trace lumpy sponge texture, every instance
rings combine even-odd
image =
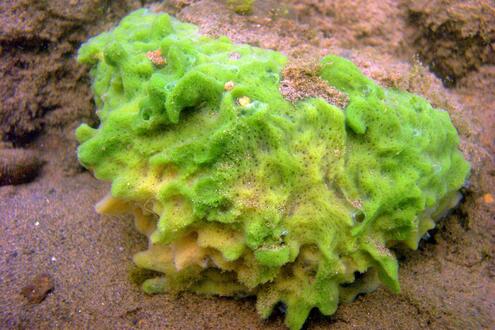
[[[313,307],[326,315],[334,313],[340,301],[351,301],[357,294],[373,290],[381,282],[395,292],[399,291],[397,259],[389,248],[399,244],[415,249],[421,237],[435,225],[435,221],[458,201],[458,191],[465,181],[470,168],[458,148],[459,138],[447,112],[434,108],[422,97],[393,89],[383,88],[362,74],[354,64],[344,58],[330,55],[321,60],[318,76],[348,97],[348,104],[342,109],[319,98],[310,98],[291,104],[279,91],[282,70],[287,60],[281,53],[232,42],[226,37],[214,39],[200,35],[195,26],[183,23],[167,15],[140,10],[130,14],[114,29],[89,40],[79,51],[79,62],[90,64],[96,105],[101,123],[96,129],[83,124],[77,130],[79,161],[99,179],[112,182],[111,193],[97,205],[97,211],[108,214],[132,213],[137,229],[149,238],[149,248],[133,257],[137,266],[163,274],[145,281],[142,288],[148,293],[192,291],[203,294],[229,296],[257,296],[257,311],[265,319],[279,303],[285,307],[285,322],[292,330],[301,328]]]

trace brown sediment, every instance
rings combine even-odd
[[[414,37],[416,47],[422,59],[431,67],[432,71],[438,74],[447,85],[453,85],[461,78],[471,71],[475,71],[484,64],[495,64],[495,3],[491,0],[421,0],[405,1],[411,23],[418,25]]]
[[[157,274],[135,274],[131,258],[133,254],[146,248],[146,238],[135,230],[131,217],[99,216],[94,211],[94,204],[103,197],[108,187],[80,169],[75,156],[74,128],[82,121],[96,124],[86,68],[76,63],[75,56],[78,44],[90,36],[108,29],[121,17],[144,2],[128,0],[117,2],[92,0],[39,2],[18,0],[0,3],[2,22],[0,29],[0,93],[2,108],[0,112],[0,134],[2,139],[38,152],[47,162],[37,180],[27,184],[0,187],[0,252],[0,324],[6,328],[224,328],[283,329],[282,316],[275,316],[264,322],[257,316],[253,299],[209,298],[186,293],[175,298],[168,295],[146,296],[129,277],[138,282]],[[383,288],[340,306],[336,314],[328,319],[314,312],[307,323],[310,329],[393,328],[491,328],[495,322],[494,203],[486,203],[486,194],[495,195],[495,167],[493,162],[495,133],[495,74],[494,67],[482,61],[458,71],[456,88],[449,89],[419,60],[451,63],[441,56],[448,45],[440,39],[424,39],[427,47],[438,47],[438,51],[415,58],[419,41],[413,37],[425,35],[426,20],[411,21],[412,6],[410,1],[336,1],[292,0],[283,5],[273,0],[255,2],[251,15],[237,15],[221,0],[176,0],[154,8],[176,13],[179,18],[199,25],[202,32],[212,35],[226,35],[237,41],[279,50],[289,55],[289,64],[283,78],[291,89],[285,96],[293,100],[307,96],[332,97],[334,91],[322,92],[313,73],[319,58],[331,52],[349,58],[374,79],[386,86],[404,89],[424,95],[436,106],[448,110],[461,137],[463,151],[472,164],[472,175],[466,186],[462,205],[433,231],[429,239],[422,241],[418,251],[401,251],[400,276],[402,293],[396,296]],[[28,306],[19,291],[41,270],[50,274],[58,287],[40,303]],[[455,22],[469,22],[470,12],[456,11]],[[427,7],[430,20],[438,16],[442,3],[436,8]],[[463,40],[454,38],[449,40],[454,46]],[[477,9],[475,2],[468,2]]]
[[[309,65],[307,63],[299,61],[299,63],[291,63],[286,66],[283,71],[279,89],[282,95],[288,100],[292,102],[296,102],[303,99],[315,97],[322,98],[331,104],[335,105],[343,109],[347,106],[348,100],[348,96],[331,86],[318,76],[319,68],[317,64]]]

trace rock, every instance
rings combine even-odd
[[[30,284],[21,289],[21,294],[28,299],[28,303],[33,304],[38,304],[42,302],[46,297],[54,288],[54,282],[52,276],[48,274],[44,273],[39,275],[34,278]]]
[[[28,182],[34,179],[37,175],[43,164],[43,161],[35,151],[24,149],[0,149],[0,186],[5,185],[14,185]]]

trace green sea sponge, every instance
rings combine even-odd
[[[101,124],[96,130],[84,124],[77,129],[79,160],[99,179],[112,182],[111,193],[97,205],[97,210],[106,214],[133,213],[137,230],[149,237],[149,248],[133,257],[137,266],[164,274],[144,282],[143,288],[146,293],[191,291],[206,294],[233,296],[257,295],[257,310],[266,319],[279,302],[286,306],[286,324],[292,329],[301,329],[311,309],[318,308],[325,316],[334,313],[339,301],[350,301],[359,293],[372,291],[381,281],[394,292],[399,292],[397,259],[389,248],[401,243],[415,250],[421,237],[435,225],[435,221],[458,201],[458,191],[469,173],[469,166],[458,149],[459,139],[446,111],[434,108],[421,96],[381,87],[365,76],[349,61],[336,55],[322,58],[319,75],[323,80],[348,96],[349,103],[342,109],[319,98],[310,98],[291,104],[279,91],[281,72],[287,59],[278,52],[233,43],[227,38],[212,39],[198,34],[196,26],[179,22],[168,15],[139,10],[126,17],[115,29],[91,39],[79,50],[79,61],[92,65],[93,90]]]

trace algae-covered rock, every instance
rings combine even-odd
[[[316,97],[291,103],[279,92],[280,76],[287,59],[278,52],[233,43],[227,38],[212,39],[198,34],[196,26],[182,23],[167,15],[141,10],[129,15],[113,30],[93,38],[80,49],[79,61],[92,65],[93,89],[101,123],[97,130],[84,124],[77,129],[79,160],[99,179],[112,182],[111,193],[96,206],[99,212],[108,214],[133,213],[138,230],[149,237],[149,249],[134,255],[134,261],[140,267],[163,273],[163,276],[144,281],[143,288],[147,293],[190,291],[207,294],[234,296],[256,295],[258,312],[266,319],[279,302],[287,305],[286,324],[293,329],[300,329],[312,308],[317,307],[325,316],[334,313],[339,301],[350,301],[359,293],[372,291],[380,281],[395,292],[399,291],[397,259],[389,248],[400,243],[415,249],[421,237],[435,225],[435,221],[458,201],[458,191],[468,175],[469,166],[458,149],[459,139],[447,112],[434,108],[420,96],[378,86],[349,61],[335,55],[322,58],[319,75],[330,85],[347,95],[349,101],[344,109]]]

